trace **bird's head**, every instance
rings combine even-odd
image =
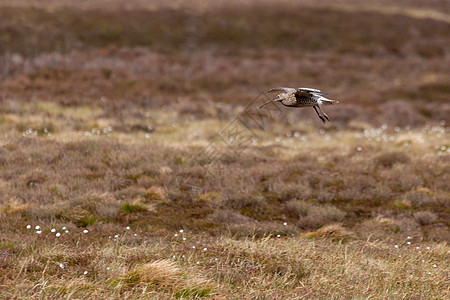
[[[279,94],[274,98],[266,102],[258,108],[260,109],[266,105],[272,102],[277,101],[282,101],[285,97],[284,98],[284,93],[280,93],[282,94]]]

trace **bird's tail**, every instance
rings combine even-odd
[[[332,105],[337,104],[340,102],[337,100],[328,99],[323,97],[320,100],[322,101],[322,105]]]

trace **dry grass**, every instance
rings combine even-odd
[[[143,291],[154,290],[168,290],[173,296],[182,298],[187,297],[204,297],[210,295],[212,291],[212,286],[207,280],[199,278],[184,278],[186,277],[178,267],[171,260],[158,260],[153,262],[145,264],[141,264],[132,270],[129,271],[120,278],[118,284],[120,289],[125,289],[129,286],[144,285]]]
[[[79,233],[73,232],[72,237],[67,236],[64,242],[49,243],[49,238],[33,238],[36,248],[24,250],[19,260],[13,259],[15,245],[3,250],[3,261],[4,275],[1,283],[12,288],[2,290],[2,297],[15,296],[26,297],[30,295],[51,298],[69,295],[76,297],[200,297],[225,298],[229,296],[242,297],[256,295],[274,298],[295,298],[306,296],[315,298],[332,297],[343,298],[370,293],[374,297],[431,297],[444,298],[448,295],[446,274],[447,270],[448,248],[445,244],[424,243],[413,239],[397,241],[399,248],[392,243],[351,240],[343,243],[323,235],[321,239],[288,238],[236,240],[224,237],[218,238],[205,238],[185,231],[186,242],[176,239],[163,241],[142,236],[134,239],[126,235],[114,242],[93,232],[71,241]],[[77,242],[89,247],[74,249],[70,245]],[[30,279],[40,286],[36,288],[29,284]],[[19,272],[13,272],[14,264],[18,264]],[[335,228],[329,232],[343,232]],[[87,240],[97,241],[91,245]],[[405,241],[414,241],[410,246]],[[196,249],[192,249],[191,244],[197,245]],[[25,234],[28,240],[33,236]]]
[[[35,1],[35,8],[21,1],[9,6],[0,0],[0,232],[0,298],[178,298],[249,299],[436,298],[449,298],[448,282],[450,199],[449,81],[449,36],[444,3],[439,0],[428,1],[428,7],[416,0],[402,0],[397,6],[352,1],[340,3],[286,0],[274,7],[268,0],[223,3],[204,7],[195,0],[191,11],[182,5],[132,0],[124,9],[119,2],[82,1],[76,10],[67,1]],[[310,109],[261,111],[259,116],[255,108],[265,97],[251,101],[262,91],[276,85],[296,86],[300,84],[327,90],[342,103],[326,110],[333,121],[324,126]]]
[[[276,297],[347,297],[369,293],[376,297],[424,296],[424,287],[429,297],[446,297],[444,267],[448,261],[448,186],[442,183],[447,177],[447,154],[433,145],[446,143],[448,133],[444,132],[413,130],[388,133],[396,138],[390,142],[377,142],[370,137],[360,138],[358,131],[344,130],[325,133],[339,145],[330,151],[325,135],[311,129],[306,142],[294,136],[278,143],[272,133],[262,133],[262,141],[231,161],[214,162],[190,161],[189,154],[198,152],[198,140],[175,146],[160,141],[174,135],[183,135],[202,126],[202,121],[194,121],[172,133],[154,131],[148,139],[144,133],[118,133],[113,130],[107,134],[78,135],[71,131],[59,131],[50,136],[22,135],[12,128],[8,138],[2,140],[1,211],[2,225],[1,252],[3,279],[2,286],[9,287],[9,292],[4,291],[1,297],[60,297],[67,294],[82,297],[131,297],[139,295],[150,297],[192,297],[201,296],[225,298],[230,295]],[[424,143],[414,142],[407,146],[397,141],[422,131]],[[400,163],[391,155],[408,148],[408,162]],[[378,164],[380,157],[388,157],[389,166],[383,167]],[[276,157],[266,144],[278,144]],[[320,159],[311,159],[310,151],[321,153]],[[248,163],[254,150],[260,160]],[[24,227],[41,225],[41,233]],[[206,146],[207,136],[200,135]],[[10,126],[7,120],[3,128]]]
[[[318,229],[317,231],[307,233],[304,235],[308,238],[328,238],[332,240],[343,241],[348,239],[354,236],[354,233],[345,228],[338,224],[330,224],[332,225],[327,225]]]

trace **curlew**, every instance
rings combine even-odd
[[[269,103],[275,101],[281,102],[284,106],[291,107],[313,107],[319,117],[323,123],[330,120],[328,116],[324,113],[321,107],[323,105],[332,105],[340,103],[336,100],[327,99],[322,95],[327,94],[317,89],[307,88],[294,88],[279,87],[275,88],[271,88],[268,92],[279,92],[279,94],[274,98],[268,101],[259,107],[260,109]]]

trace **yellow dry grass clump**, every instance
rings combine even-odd
[[[309,232],[304,235],[308,238],[329,238],[332,240],[341,240],[348,239],[354,237],[355,237],[355,233],[343,227],[339,224],[330,224],[332,225],[328,225],[324,226],[313,232]]]
[[[178,268],[174,262],[166,259],[162,259],[149,263],[139,265],[126,273],[120,280],[121,284],[130,285],[136,285],[143,284],[147,285],[146,289],[159,289],[170,292],[181,297],[190,296],[206,296],[212,293],[212,286],[211,282],[198,276],[193,276],[193,274],[185,274]]]

